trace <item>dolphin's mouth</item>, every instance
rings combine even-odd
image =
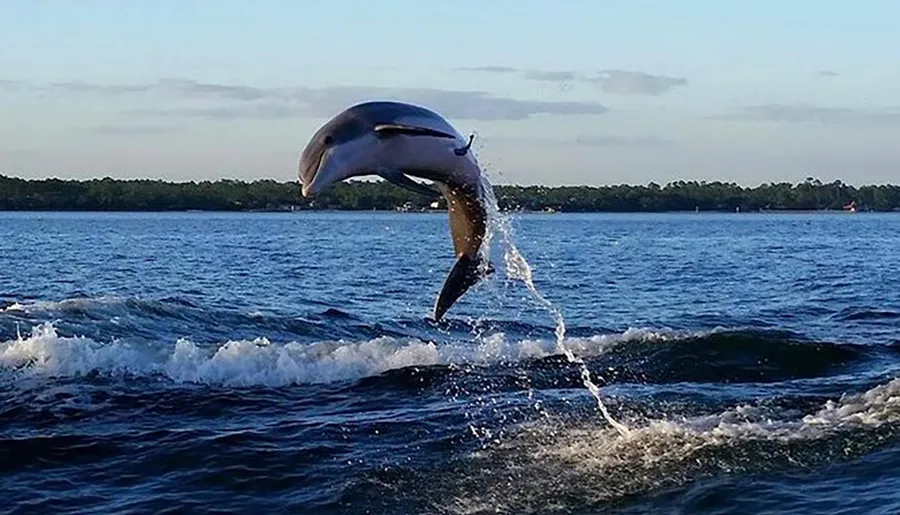
[[[309,181],[303,183],[301,190],[303,197],[308,197],[316,192],[312,190],[319,177],[325,155],[329,149],[325,148],[320,152],[317,160],[316,160],[314,172],[311,175]]]

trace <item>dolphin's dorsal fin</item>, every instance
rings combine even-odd
[[[463,147],[455,149],[454,150],[455,155],[459,156],[463,156],[467,154],[474,140],[474,133],[469,135],[468,143]]]
[[[431,128],[406,124],[392,123],[384,123],[375,125],[374,131],[380,135],[392,135],[401,134],[413,136],[429,136],[456,139],[455,135],[442,131]]]
[[[413,180],[397,170],[382,168],[377,171],[377,175],[394,184],[400,187],[431,198],[436,198],[440,196],[439,192],[423,184]]]

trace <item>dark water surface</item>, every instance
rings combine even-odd
[[[900,214],[807,214],[523,215],[514,217],[514,241],[533,269],[536,286],[566,317],[566,346],[585,360],[611,414],[631,429],[622,437],[604,420],[579,374],[556,348],[554,319],[521,282],[506,276],[501,246],[495,253],[498,274],[457,303],[440,325],[426,319],[453,260],[446,214],[328,213],[278,214],[126,214],[0,213],[0,493],[0,513],[483,513],[900,514]]]

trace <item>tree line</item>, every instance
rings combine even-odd
[[[303,198],[297,181],[259,180],[248,182],[225,179],[214,181],[171,182],[158,180],[124,180],[108,178],[87,180],[23,179],[0,175],[0,210],[117,211],[180,211],[189,210],[234,211],[328,209],[353,210],[408,210],[447,209],[442,196],[432,205],[433,200],[382,181],[355,181],[338,183],[327,191],[312,198]],[[507,210],[581,212],[655,212],[680,211],[840,210],[852,205],[861,210],[885,211],[900,210],[900,185],[868,185],[856,187],[837,180],[826,184],[811,177],[800,183],[767,183],[752,187],[743,187],[735,183],[721,182],[676,181],[663,185],[564,186],[560,187],[500,185],[494,187],[500,209]]]

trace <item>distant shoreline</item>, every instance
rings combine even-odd
[[[0,209],[0,214],[22,213],[75,214],[164,214],[168,213],[177,214],[229,214],[283,214],[288,215],[340,213],[344,214],[361,213],[374,213],[380,215],[394,214],[399,215],[446,215],[447,210],[411,211],[404,211],[385,209],[360,210],[356,209],[306,209],[293,211],[285,210],[199,210],[195,209],[185,210],[135,210],[131,209],[101,210],[51,209]],[[859,211],[852,213],[841,210],[771,210],[734,212],[722,210],[698,211],[561,211],[549,213],[542,211],[529,211],[523,210],[513,211],[503,210],[503,214],[522,215],[538,215],[550,217],[556,215],[624,214],[693,215],[714,214],[751,215],[779,214],[796,215],[815,215],[888,214],[893,213],[900,214],[900,208],[891,210],[879,210]]]
[[[382,181],[370,182],[355,181],[338,183],[327,191],[312,198],[302,198],[298,182],[263,180],[248,182],[229,180],[190,182],[170,182],[158,180],[120,180],[108,178],[87,180],[23,179],[0,175],[0,211],[89,212],[270,212],[313,211],[447,212],[443,197],[435,201]],[[535,186],[495,185],[494,189],[501,211],[523,213],[682,213],[700,212],[731,213],[785,213],[890,212],[900,211],[900,185],[868,185],[856,187],[837,181],[826,183],[809,178],[801,183],[767,183],[752,188],[721,182],[676,181],[662,186],[652,183],[645,186],[623,185],[601,186]]]

